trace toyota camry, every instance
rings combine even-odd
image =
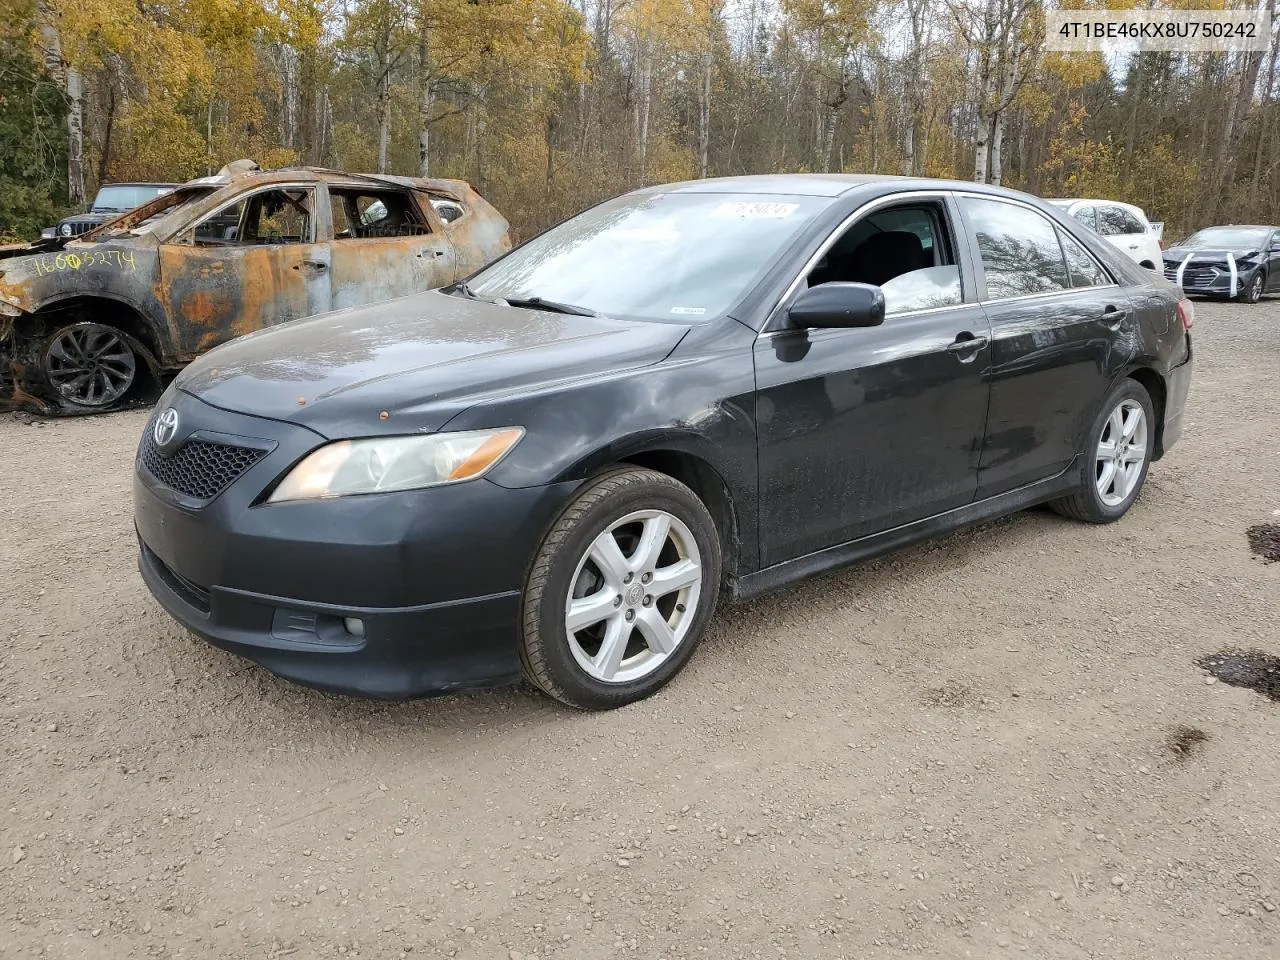
[[[719,600],[742,598],[972,523],[1046,502],[1076,520],[1102,524],[1122,518],[1138,496],[1150,466],[1179,439],[1191,373],[1191,307],[1175,285],[1129,261],[1060,210],[1016,191],[945,181],[867,177],[782,175],[708,180],[642,189],[588,209],[448,288],[283,324],[230,342],[189,365],[163,395],[138,447],[134,493],[142,577],[162,606],[190,630],[291,680],[333,691],[388,698],[526,680],[575,708],[610,709],[654,693],[690,661]]]

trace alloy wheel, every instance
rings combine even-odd
[[[106,406],[122,398],[132,385],[136,376],[136,359],[134,353],[117,330],[97,323],[81,323],[66,327],[56,333],[45,351],[45,368],[48,379],[61,396],[75,404],[90,407]]]
[[[580,668],[597,681],[625,684],[653,674],[680,647],[694,622],[703,585],[703,565],[692,531],[677,517],[664,511],[651,509],[631,513],[615,521],[593,539],[575,569],[565,607],[565,628],[572,655]]]
[[[1147,418],[1142,405],[1135,399],[1127,398],[1115,407],[1104,425],[1095,456],[1095,480],[1098,493],[1105,506],[1114,507],[1127,501],[1141,478],[1146,459],[1148,437]]]
[[[1249,298],[1251,302],[1256,302],[1260,299],[1262,294],[1263,280],[1261,273],[1257,273],[1251,283]]]

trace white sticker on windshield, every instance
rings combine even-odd
[[[616,239],[640,242],[669,243],[677,241],[682,237],[672,220],[663,220],[653,224],[627,227],[619,227],[609,231],[609,236]]]
[[[785,219],[795,212],[800,206],[796,203],[757,201],[726,201],[718,205],[712,212],[712,216],[716,218],[764,219]]]
[[[671,308],[670,313],[680,315],[704,315],[706,312],[706,308],[698,307],[686,307],[679,306]]]

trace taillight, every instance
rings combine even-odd
[[[1166,244],[1162,239],[1158,239],[1158,243],[1160,250],[1164,251],[1164,250],[1168,249]]]
[[[1184,330],[1189,332],[1192,328],[1194,320],[1194,308],[1191,302],[1187,299],[1183,298],[1177,304],[1177,311]]]

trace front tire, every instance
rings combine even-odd
[[[44,376],[58,396],[76,406],[99,409],[114,405],[127,394],[137,378],[137,357],[126,336],[114,327],[92,322],[78,322],[58,328],[47,340],[43,355]]]
[[[585,710],[610,710],[649,696],[669,682],[690,659],[713,614],[720,583],[721,545],[711,514],[691,489],[669,476],[648,469],[628,468],[606,473],[588,482],[556,521],[536,554],[524,591],[520,653],[526,678],[547,694],[568,705]]]
[[[1145,481],[1152,457],[1155,438],[1155,421],[1152,401],[1146,388],[1136,380],[1126,378],[1111,391],[1090,431],[1086,455],[1079,471],[1078,487],[1072,494],[1050,504],[1062,516],[1089,523],[1110,523],[1124,516],[1137,498]]]
[[[1261,299],[1265,284],[1265,273],[1260,269],[1258,269],[1248,283],[1238,296],[1240,302],[1251,304],[1257,303]]]

